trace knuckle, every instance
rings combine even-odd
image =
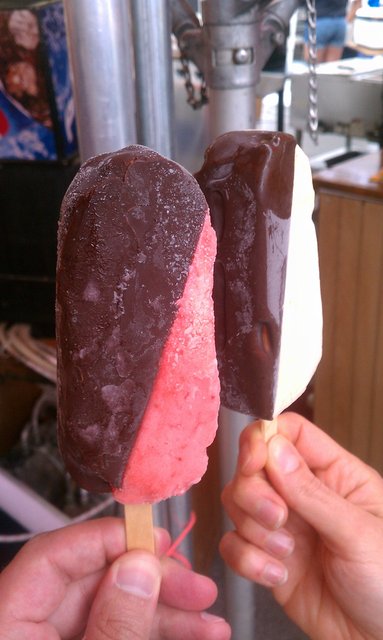
[[[41,552],[48,546],[48,542],[52,536],[52,532],[44,532],[33,536],[25,543],[19,552],[19,556],[28,558],[33,559],[41,557]]]
[[[324,487],[322,482],[316,475],[310,474],[304,481],[299,483],[297,486],[296,496],[299,501],[304,500],[311,499],[319,497],[323,500]]]
[[[230,506],[230,505],[232,501],[232,484],[231,482],[225,486],[221,493],[221,498],[222,504],[226,507]]]
[[[247,441],[248,443],[250,434],[249,426],[243,429],[244,430],[240,433],[239,440],[239,447],[242,448]]]
[[[248,579],[256,581],[259,580],[261,573],[260,563],[257,560],[257,554],[256,550],[247,545],[244,550],[240,557],[236,560],[236,564],[235,569],[240,575]]]
[[[33,536],[33,537],[29,539],[25,545],[25,548],[29,549],[33,549],[36,547],[44,546],[47,540],[52,534],[45,532],[44,532]]]
[[[221,555],[230,568],[236,573],[247,579],[254,580],[259,580],[261,573],[261,563],[259,559],[260,550],[247,543],[247,541],[242,538],[238,532],[228,532],[223,537],[220,542],[219,548]]]
[[[256,476],[252,478],[240,479],[232,488],[231,494],[233,502],[244,511],[247,513],[252,513],[256,502],[263,495],[265,488],[265,484],[261,477]]]
[[[142,626],[138,621],[133,619],[129,620],[122,620],[112,616],[108,616],[107,618],[95,620],[95,626],[92,637],[97,638],[97,640],[118,640],[121,638],[128,638],[131,640],[142,640],[143,636],[142,630]]]
[[[248,492],[246,486],[247,485],[240,481],[236,480],[229,483],[222,491],[221,496],[222,503],[228,513],[238,508],[244,509],[249,501],[250,497],[246,497]]]
[[[92,628],[92,639],[103,640],[119,640],[122,638],[129,638],[129,640],[141,640],[146,637],[145,632],[147,626],[146,621],[146,610],[144,602],[136,602],[134,608],[128,603],[114,601],[113,602],[107,601],[99,608],[97,617],[93,620],[94,626],[94,631]]]
[[[233,534],[230,532],[226,532],[222,537],[219,543],[219,550],[222,556],[226,557],[227,552],[230,545],[230,536]]]
[[[242,509],[246,510],[248,506],[252,502],[253,498],[253,492],[252,483],[248,481],[243,482],[243,479],[240,479],[234,482],[230,488],[230,497],[232,502],[236,505]]]

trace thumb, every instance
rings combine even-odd
[[[159,561],[154,555],[139,551],[131,551],[118,559],[110,568],[100,586],[90,612],[85,638],[92,640],[119,640],[123,639],[145,640],[149,639],[156,609],[161,579],[161,567]]]
[[[291,442],[279,434],[270,440],[268,460],[266,466],[267,473],[273,485],[284,499],[287,505],[297,513],[323,537],[329,542],[338,547],[343,547],[352,543],[354,535],[353,525],[358,521],[359,511],[356,507],[328,487],[316,476],[311,471],[303,458]]]

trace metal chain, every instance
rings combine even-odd
[[[196,89],[192,81],[190,68],[188,59],[181,55],[180,59],[182,67],[182,73],[185,79],[185,86],[187,94],[187,103],[195,110],[202,108],[206,104],[208,103],[207,87],[204,78],[202,77],[200,88],[200,94],[198,98],[196,95]]]
[[[318,138],[318,98],[317,75],[316,68],[317,58],[316,35],[316,11],[315,0],[306,0],[308,29],[308,49],[309,87],[309,102],[308,125],[308,129],[311,137],[314,142],[317,142]]]

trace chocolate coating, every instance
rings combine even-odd
[[[263,419],[272,419],[273,415],[280,346],[287,257],[294,174],[295,139],[288,134],[258,131],[240,131],[223,134],[206,151],[204,164],[196,176],[209,204],[213,226],[217,232],[218,247],[215,269],[214,297],[216,325],[216,343],[221,386],[221,403],[228,408]]]
[[[63,201],[59,226],[58,245],[56,323],[57,327],[59,408],[58,423],[59,445],[68,469],[77,482],[86,489],[103,492],[119,486],[150,395],[162,351],[177,312],[177,302],[182,295],[208,206],[195,179],[179,165],[144,147],[135,145],[120,151],[95,157],[83,165],[68,190]]]

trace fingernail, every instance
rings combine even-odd
[[[272,553],[281,557],[285,557],[290,556],[294,549],[294,539],[287,532],[281,531],[276,531],[269,534],[265,541],[264,545],[266,550]]]
[[[258,522],[268,528],[276,529],[281,526],[284,519],[285,514],[284,510],[281,506],[270,500],[266,499],[259,499],[255,505],[255,517]]]
[[[294,447],[286,440],[282,437],[278,436],[271,440],[269,447],[269,456],[272,463],[279,468],[280,471],[284,474],[289,474],[295,471],[299,466],[300,460]]]
[[[287,580],[288,576],[288,572],[286,568],[280,565],[269,563],[264,568],[263,573],[263,577],[266,583],[272,586],[278,586],[284,584]]]
[[[211,614],[207,612],[204,611],[200,613],[200,617],[204,620],[209,623],[221,623],[226,621],[222,618],[218,616]]]
[[[160,578],[152,562],[148,561],[143,558],[136,558],[127,556],[118,561],[116,565],[115,579],[115,583],[118,588],[124,591],[143,599],[150,599],[153,595],[156,589],[159,584]]]

